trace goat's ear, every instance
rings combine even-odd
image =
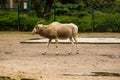
[[[41,22],[37,22],[36,24],[41,24]]]
[[[43,20],[38,22],[35,24],[40,24],[46,22]]]
[[[38,31],[39,27],[37,24],[35,27]]]
[[[44,25],[42,24],[38,24],[39,27],[42,27]]]

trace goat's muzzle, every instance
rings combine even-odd
[[[36,32],[32,31],[32,35],[36,34],[34,33]]]

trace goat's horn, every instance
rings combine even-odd
[[[40,24],[44,22],[45,21],[41,21],[37,22],[37,24]]]
[[[37,22],[37,24],[41,24],[41,22]]]

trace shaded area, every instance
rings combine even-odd
[[[0,80],[17,80],[15,79],[10,78],[12,77],[7,76],[0,76]],[[19,79],[22,80],[34,80],[36,79],[24,78]]]
[[[109,54],[105,54],[100,56],[104,56],[110,58],[120,58],[120,55],[113,55]]]
[[[20,79],[23,80],[34,80],[36,79],[25,78]]]
[[[80,74],[75,74],[69,73],[61,74],[59,75],[68,76],[100,76],[113,77],[120,77],[120,73],[116,73],[104,72],[89,72],[91,73],[86,73],[82,74],[84,73]],[[15,79],[10,78],[12,77],[5,76],[0,76],[0,80],[17,80]],[[19,80],[35,80],[37,79],[26,78],[22,78]]]
[[[120,77],[120,73],[115,73],[103,72],[89,72],[91,73],[79,74],[70,74],[72,73],[68,74],[62,74],[60,75],[69,76],[103,76],[116,77]]]
[[[119,73],[115,73],[103,72],[91,72],[94,74],[90,76],[105,76],[116,77],[120,77],[120,74]]]
[[[77,38],[78,44],[86,43],[87,44],[120,44],[120,39],[118,38]],[[44,38],[34,38],[27,40],[19,42],[22,43],[47,43],[48,41],[48,39]],[[57,41],[62,44],[70,44],[71,43],[69,39],[62,40],[60,39]],[[55,43],[55,42],[54,38],[51,42],[51,43]]]
[[[0,76],[0,80],[16,80],[14,79],[9,78],[11,77],[6,76]]]

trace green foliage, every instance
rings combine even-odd
[[[101,31],[99,32],[103,31],[116,32],[120,32],[120,15],[118,14],[108,14],[100,12],[96,12],[95,15],[95,26],[94,31]],[[80,18],[77,16],[70,16],[62,15],[56,16],[57,21],[56,19],[56,21],[63,23],[73,23],[77,25],[79,29],[80,32],[91,31],[91,16],[92,15],[88,14],[85,16]],[[0,30],[10,30],[8,31],[18,30],[18,19],[17,15],[18,16],[16,12],[0,12]],[[34,17],[27,16],[26,14],[21,14],[20,17],[20,30],[23,31],[31,31],[36,23],[36,22],[41,21],[43,21],[43,19],[41,19]],[[44,21],[43,24],[51,24],[49,23],[53,22],[53,16],[51,16],[50,20]]]
[[[91,26],[92,21],[91,14],[91,10],[92,0],[68,0],[70,1],[62,0],[57,0],[61,2],[56,2],[56,13],[57,17],[56,18],[58,22],[67,23],[74,23],[79,26],[79,31],[91,31],[92,29],[91,30],[92,26],[91,28],[92,24]],[[95,26],[94,31],[110,31],[119,32],[120,30],[120,18],[119,20],[120,16],[119,17],[120,9],[120,0],[94,0],[95,17],[94,24],[95,22]],[[53,15],[50,20],[48,20],[43,24],[48,24],[52,22],[53,22]],[[53,6],[52,11],[53,13],[54,11],[53,12],[54,7]],[[113,14],[110,14],[111,13]]]
[[[78,13],[79,8],[78,10],[79,6],[78,4],[72,4],[68,3],[66,4],[62,4],[59,2],[57,2],[56,5],[56,14],[59,15],[69,15],[69,16],[78,14],[79,12]],[[71,13],[72,13],[72,14],[71,15]]]
[[[27,31],[32,30],[34,26],[36,23],[37,22],[43,20],[35,17],[30,17],[26,15],[21,15],[20,18],[20,30],[23,31]]]
[[[15,12],[0,12],[0,30],[8,30],[13,31],[14,30],[18,30],[18,14]],[[21,31],[32,30],[34,26],[37,21],[39,21],[43,20],[35,17],[30,17],[24,14],[21,14],[20,17],[20,29]]]
[[[76,12],[77,10],[77,14],[80,13],[82,12],[80,11],[85,11],[87,12],[85,13],[90,12],[92,4],[92,0],[73,0],[73,2],[69,1],[61,0],[57,0],[59,1],[61,1],[56,3],[56,7],[58,10],[59,11],[55,10],[58,12],[58,16],[62,11],[63,16],[64,14],[63,12],[65,11],[65,15],[68,15],[70,11],[71,12]],[[120,0],[93,0],[94,6],[94,8],[95,10],[107,13],[113,13],[119,10],[120,8],[119,9],[119,4]],[[73,13],[73,15],[77,15],[75,14]],[[65,4],[62,4],[63,3]]]
[[[92,25],[91,26],[92,21],[91,12],[91,0],[90,1],[84,0],[74,0],[75,2],[76,3],[71,2],[73,0],[68,1],[64,1],[70,3],[66,3],[62,4],[61,2],[56,2],[56,21],[63,23],[76,23],[74,24],[78,25],[79,31],[83,31],[81,32],[87,31],[91,31]],[[94,5],[95,12],[95,16],[94,25],[95,23],[94,31],[103,31],[116,32],[120,32],[120,14],[119,16],[120,10],[120,0],[116,0],[116,3],[115,0],[95,0],[95,7]],[[18,14],[15,12],[0,12],[0,30],[18,30]],[[20,30],[23,31],[28,31],[32,30],[36,22],[41,21],[43,21],[43,19],[39,18],[37,18],[37,15],[35,11],[33,10],[26,14],[20,14]],[[43,22],[43,24],[51,24],[49,23],[53,22],[53,14],[50,15],[52,15],[50,19]],[[54,6],[52,9],[52,12],[54,12]]]
[[[17,20],[16,21],[17,17],[17,14],[13,12],[12,13],[10,12],[0,12],[0,30],[16,30],[18,28],[14,26],[18,25],[16,24]],[[8,28],[8,26],[9,26],[9,27]]]
[[[83,32],[86,31],[91,31],[91,15],[89,15],[80,19],[80,25],[79,23],[80,27],[79,25],[79,30]]]
[[[116,0],[116,5],[113,10],[115,12],[120,13],[120,0]]]
[[[97,22],[95,30],[98,31],[102,31],[106,32],[104,31],[111,32],[120,32],[120,15],[118,14],[105,14],[107,15],[102,18],[98,20],[100,21]]]
[[[95,22],[94,26],[95,25],[94,31],[98,31],[103,32],[101,31],[108,32],[120,32],[120,15],[118,14],[113,14],[99,13],[95,13],[95,19],[94,24]],[[91,31],[92,29],[92,24],[91,26],[92,20],[91,15],[87,15],[86,17],[79,18],[75,16],[61,16],[63,15],[59,16],[56,17],[58,22],[65,23],[73,23],[77,25],[79,29],[80,32]],[[50,23],[53,21],[51,20],[52,21],[48,23]]]
[[[73,23],[77,25],[80,32],[89,31],[91,30],[91,16],[90,15],[86,17],[82,18],[79,18],[75,16],[70,16],[63,15],[59,16],[56,16],[57,21],[56,19],[56,21],[63,23]],[[48,21],[47,21],[43,24],[51,24],[49,23],[53,22],[53,15],[52,18]]]

